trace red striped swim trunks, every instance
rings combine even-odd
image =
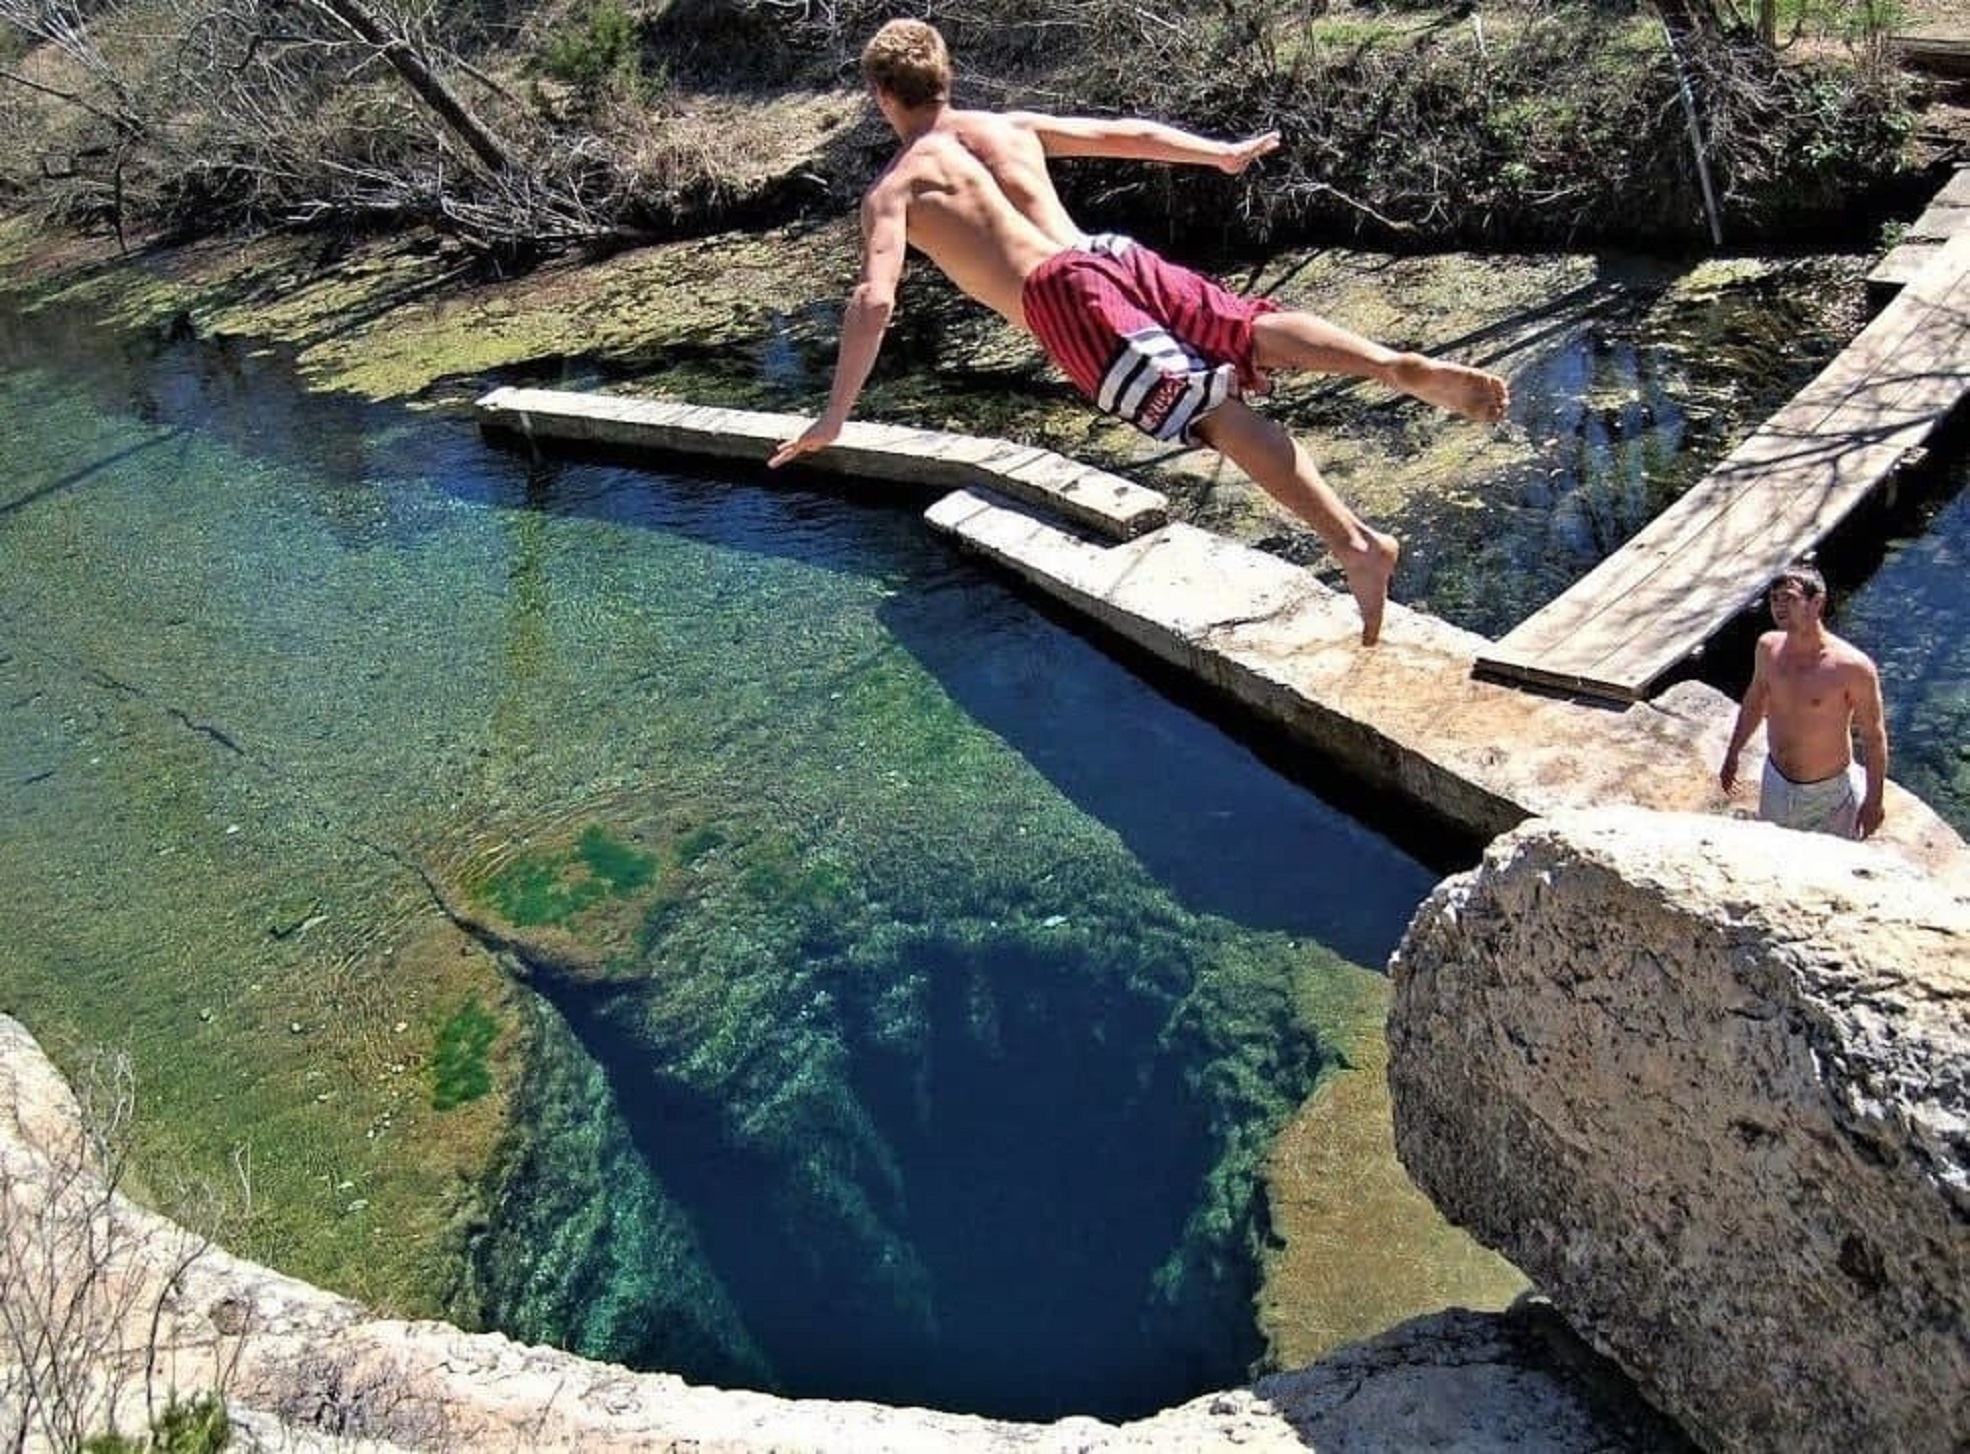
[[[1163,259],[1148,247],[1104,238],[1102,248],[1067,249],[1043,263],[1025,280],[1022,303],[1028,325],[1049,356],[1096,405],[1161,440],[1190,439],[1194,424],[1229,398],[1260,386],[1263,378],[1252,362],[1254,319],[1279,307],[1271,299],[1241,297],[1211,279]]]

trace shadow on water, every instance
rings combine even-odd
[[[937,565],[895,582],[877,617],[969,717],[1006,741],[1084,813],[1110,828],[1186,908],[1246,925],[1316,938],[1356,963],[1379,969],[1437,876],[1472,863],[1479,847],[1412,805],[1374,801],[1281,734],[1267,732],[1191,677],[946,547],[923,545]],[[943,491],[806,474],[774,477],[758,468],[695,469],[692,478],[675,478],[632,466],[619,451],[533,452],[523,447],[528,505],[684,534],[727,548],[795,555],[806,565],[859,571],[875,541],[929,533],[912,517]],[[1331,868],[1373,858],[1375,874],[1331,872]]]
[[[1175,710],[1140,724],[1090,714],[1064,715],[1058,725],[1033,724],[1007,705],[1037,660],[956,661],[952,633],[896,632],[976,719],[1007,733],[1066,796],[1121,835],[1135,853],[1194,910],[1222,914],[1246,924],[1315,936],[1358,964],[1380,970],[1419,902],[1439,878],[1472,867],[1484,842],[1428,805],[1366,786],[1285,728],[1255,718],[1216,688],[1022,582],[1004,586],[1030,617],[1048,622],[1092,661],[1075,676],[1092,695],[1104,672],[1124,674]],[[1392,852],[1402,857],[1364,880],[1331,867]],[[1309,794],[1284,815],[1276,798],[1280,782]],[[1221,878],[1208,895],[1189,896],[1189,884]]]
[[[15,497],[0,500],[0,516],[11,513],[82,484],[93,476],[127,462],[142,454],[160,447],[178,436],[180,431],[174,427],[159,436],[118,449]]]

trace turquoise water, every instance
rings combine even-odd
[[[244,1251],[280,1262],[311,1242],[317,1196],[347,1260],[330,1282],[361,1283],[361,1247],[424,1208],[389,1207],[384,1159],[439,1157],[447,1121],[402,1092],[434,1056],[400,949],[448,903],[521,916],[569,909],[581,843],[613,878],[566,921],[533,920],[502,953],[527,986],[515,996],[520,1127],[489,1196],[458,1195],[450,1304],[463,1319],[694,1379],[1020,1415],[1138,1413],[1240,1378],[1262,1351],[1251,1306],[1269,1228],[1256,1173],[1274,1131],[1336,1056],[1333,1035],[1379,993],[1374,975],[1434,875],[932,539],[906,495],[543,460],[490,447],[460,415],[383,410],[297,391],[281,358],[223,346],[122,339],[47,317],[0,316],[0,684],[0,1001],[71,1064],[96,1042],[130,1046],[164,1143],[220,1167],[233,1137],[251,1143],[260,1202]],[[563,930],[599,947],[600,970],[556,956]]]
[[[1959,832],[1970,839],[1970,631],[1970,488],[1970,459],[1960,453],[1888,516],[1882,535],[1830,556],[1833,629],[1868,651],[1881,671],[1889,726],[1891,776],[1925,800]],[[1945,446],[1946,453],[1961,451],[1966,431],[1959,427]]]

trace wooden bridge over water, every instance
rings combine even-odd
[[[1952,230],[1942,238],[1925,235],[1907,242],[1909,279],[1897,295],[1826,369],[1682,498],[1577,583],[1476,658],[1479,674],[1613,701],[1637,701],[1744,609],[1784,565],[1814,550],[1856,507],[1879,490],[1970,392],[1970,170],[1959,174],[1929,212]]]

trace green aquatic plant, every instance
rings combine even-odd
[[[475,997],[461,1006],[440,1030],[432,1061],[432,1105],[437,1111],[449,1110],[484,1096],[493,1088],[488,1056],[499,1029],[498,1022]]]
[[[560,865],[535,858],[521,858],[506,866],[486,884],[486,895],[503,916],[517,926],[530,927],[561,923],[602,897],[603,886],[593,878],[569,884]]]
[[[726,833],[714,824],[707,823],[695,826],[684,833],[677,840],[674,851],[679,862],[686,866],[694,866],[702,859],[722,847],[729,841]]]
[[[661,1172],[639,1151],[615,1104],[615,1093],[601,1067],[581,1051],[569,1024],[546,999],[523,1001],[520,1011],[533,1049],[514,1088],[518,1125],[528,1128],[508,1146],[500,1212],[469,1238],[464,1279],[455,1292],[452,1314],[467,1325],[498,1328],[526,1341],[549,1342],[596,1359],[692,1370],[724,1385],[771,1386],[773,1371],[711,1263],[688,1211],[667,1189]]]
[[[591,825],[582,833],[578,846],[579,857],[608,890],[618,895],[625,895],[650,884],[655,878],[657,861],[654,855],[636,850],[614,838],[598,825]]]
[[[481,883],[478,895],[512,924],[524,928],[565,925],[582,912],[608,899],[623,899],[649,886],[657,877],[658,857],[629,846],[597,824],[584,829],[573,850],[543,850],[520,855]]]

